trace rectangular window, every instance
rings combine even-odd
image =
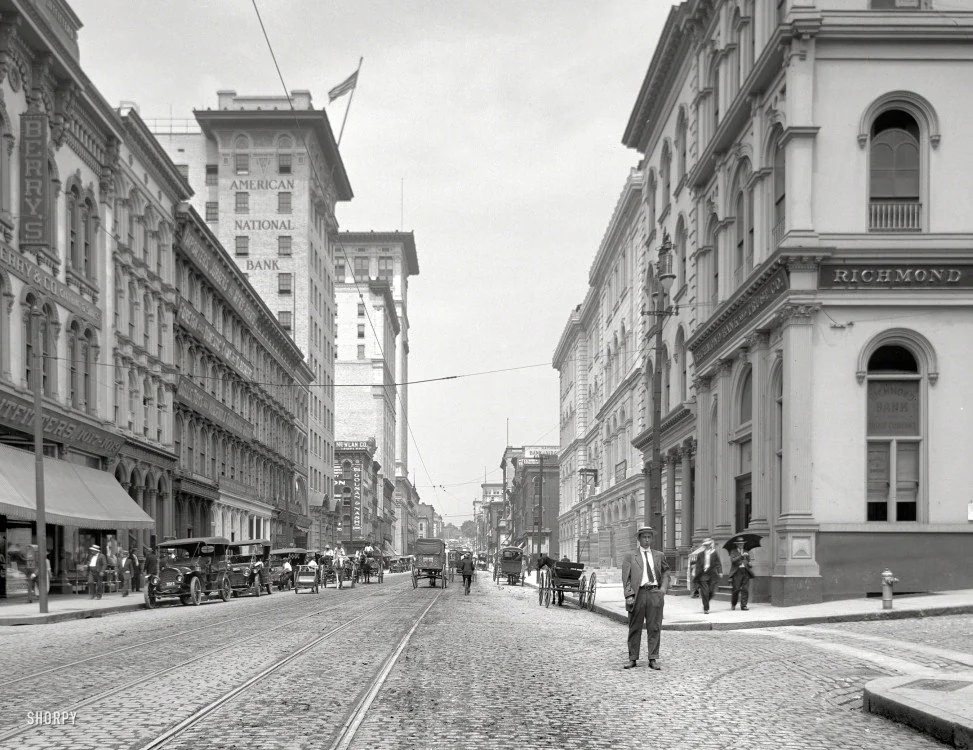
[[[278,236],[278,255],[284,257],[288,257],[292,255],[292,236]]]
[[[235,212],[239,214],[249,214],[249,192],[236,192],[235,197]]]
[[[290,295],[292,292],[292,273],[278,273],[278,292],[282,295]]]
[[[214,222],[218,221],[218,202],[206,202],[205,207],[205,220],[208,222]]]
[[[188,182],[189,178],[189,164],[177,164],[176,166],[177,170],[183,178],[185,178]]]
[[[336,260],[335,263],[335,279],[336,283],[344,283],[346,274],[345,264],[343,260]]]
[[[292,174],[292,155],[289,153],[280,153],[278,156],[278,174]]]
[[[378,279],[390,283],[391,285],[394,271],[393,259],[389,257],[380,257],[378,263]]]
[[[356,280],[367,280],[369,277],[369,257],[354,257],[354,276]]]
[[[282,328],[287,331],[291,331],[292,321],[292,311],[279,311],[278,316],[279,321]]]
[[[249,236],[235,236],[235,256],[249,256]]]
[[[205,168],[205,184],[208,186],[215,186],[218,182],[218,166],[215,164],[207,164]]]
[[[360,302],[357,306],[357,313],[359,317],[361,317],[365,316],[365,305],[361,303]]]
[[[278,192],[278,213],[285,214],[291,213],[292,207],[291,199],[292,195],[290,192]]]
[[[361,339],[365,339],[365,325],[360,323],[357,327],[357,338]]]
[[[363,345],[358,345],[357,350],[357,358],[360,359],[365,359],[365,346]]]
[[[245,175],[249,174],[249,168],[250,164],[249,155],[237,153],[235,156],[235,173],[238,175]]]

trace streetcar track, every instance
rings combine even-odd
[[[193,713],[147,743],[140,746],[137,750],[154,750],[165,746],[212,714],[228,704],[249,688],[276,672],[299,656],[312,649],[330,637],[343,631],[372,614],[371,612],[364,612],[337,626],[284,656]],[[410,633],[412,632],[435,601],[434,599],[418,618]],[[411,592],[404,592],[395,596],[400,597],[411,596]],[[403,606],[397,606],[390,609],[408,609]],[[407,607],[414,610],[416,607]]]
[[[394,651],[385,661],[363,697],[358,702],[339,730],[337,738],[330,746],[330,750],[348,750],[350,745],[363,721],[368,710],[375,699],[411,638],[426,615],[439,600],[445,589],[441,589],[434,599],[430,602],[418,617],[410,629],[402,638]]]
[[[201,660],[209,658],[219,653],[241,645],[274,632],[291,626],[298,622],[333,611],[334,606],[314,611],[286,621],[269,629],[264,629],[241,639],[236,639],[217,648],[195,655],[191,658],[140,677],[124,685],[116,686],[81,701],[71,706],[67,711],[74,711],[99,702],[166,674],[174,672]],[[0,733],[0,743],[29,732],[29,728],[15,727]],[[368,597],[363,595],[344,599],[348,603],[365,601]],[[354,619],[367,616],[367,612]],[[306,647],[301,647],[301,653]]]
[[[5,681],[3,685],[7,686],[21,682],[31,680],[50,673],[96,660],[100,660],[117,654],[147,646],[164,641],[188,635],[212,628],[218,625],[253,619],[255,613],[251,612],[250,614],[234,617],[225,618],[212,623],[130,645],[108,650],[92,656],[70,662],[59,664],[37,672]],[[164,611],[170,607],[163,607],[157,611]],[[278,594],[283,594],[288,592],[278,590]],[[267,599],[267,595],[258,598]]]

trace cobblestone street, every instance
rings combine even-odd
[[[572,606],[539,608],[533,589],[494,586],[482,572],[468,598],[457,581],[444,591],[423,585],[415,591],[405,576],[390,576],[383,585],[305,595],[284,594],[193,608],[178,606],[42,627],[4,629],[0,634],[0,652],[13,668],[0,691],[0,747],[39,748],[389,748],[636,748],[649,741],[666,748],[724,748],[733,737],[753,748],[923,748],[938,744],[907,728],[861,712],[861,688],[871,678],[934,669],[959,670],[973,665],[973,617],[964,616],[815,627],[663,634],[662,671],[623,670],[625,627]],[[58,726],[29,726],[28,711],[77,711],[76,722]],[[424,615],[393,666],[390,658],[424,611]],[[282,665],[280,661],[303,647],[308,649]]]

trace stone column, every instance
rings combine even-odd
[[[676,517],[676,484],[675,480],[676,468],[679,459],[677,451],[668,451],[663,458],[666,467],[665,496],[665,502],[664,552],[669,553],[674,553],[676,545],[675,521]]]
[[[713,464],[715,458],[712,454],[711,425],[711,413],[713,405],[712,376],[708,374],[696,378],[697,408],[697,469],[696,488],[693,499],[693,527],[692,531],[693,543],[707,536],[712,526],[714,498],[712,478],[714,473]]]
[[[721,360],[718,364],[718,455],[716,459],[717,474],[717,485],[715,493],[715,504],[716,514],[713,534],[729,537],[733,533],[735,488],[734,455],[736,446],[730,444],[728,438],[731,429],[733,398],[731,373],[733,368],[733,360]]]
[[[812,441],[813,419],[812,384],[813,321],[817,308],[807,305],[795,305],[785,309],[783,315],[783,425],[782,510],[775,532],[775,548],[771,596],[774,604],[792,604],[822,601],[822,583],[815,550],[817,524],[814,518],[812,500]]]
[[[692,481],[692,464],[694,459],[696,442],[690,438],[681,448],[680,476],[682,501],[681,506],[681,534],[677,544],[680,549],[687,549],[692,545],[694,507],[696,491]]]

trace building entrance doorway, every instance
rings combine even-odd
[[[740,533],[749,527],[752,510],[752,492],[751,473],[736,477],[735,529],[735,533]]]

